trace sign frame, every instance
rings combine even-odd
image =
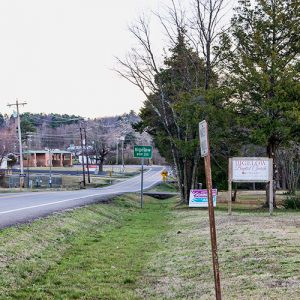
[[[231,171],[230,173],[232,182],[269,182],[270,180],[269,167],[270,169],[270,159],[267,157],[232,157],[230,165]],[[234,167],[235,163],[238,164],[240,161],[241,169],[240,174],[237,169]]]
[[[136,158],[140,158],[141,160],[141,182],[140,201],[140,205],[142,209],[143,207],[143,190],[144,172],[144,162],[145,158],[150,159],[152,159],[153,151],[153,147],[151,146],[146,146],[134,145],[133,157]],[[138,155],[139,154],[141,155]]]
[[[189,205],[189,207],[202,208],[208,208],[208,193],[207,189],[197,189],[193,190],[190,190]],[[217,197],[217,189],[212,189],[213,202],[213,206],[216,207]],[[202,199],[199,201],[197,201],[197,199]],[[197,195],[198,193],[198,197]]]
[[[253,183],[258,182],[269,183],[269,214],[272,215],[273,211],[273,159],[266,157],[233,157],[229,159],[228,170],[228,214],[231,215],[232,213],[232,182],[241,183],[248,182]],[[253,176],[257,173],[257,178],[248,179],[246,178],[236,178],[236,174],[234,172],[233,163],[238,160],[242,161],[247,162],[248,166],[245,172],[247,172]],[[256,172],[250,169],[253,167],[253,162],[259,165],[263,161],[268,162],[267,170],[264,170],[264,176],[259,177],[259,170],[255,173]]]
[[[208,156],[209,152],[208,133],[208,128],[206,120],[202,120],[204,121],[199,122],[199,137],[200,143],[201,157],[205,157]]]
[[[152,159],[153,153],[153,147],[151,146],[143,146],[135,145],[134,148],[134,153],[133,157],[136,158],[143,158]],[[139,154],[141,155],[138,155]]]

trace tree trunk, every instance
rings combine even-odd
[[[178,185],[180,193],[181,203],[186,203],[185,192],[184,177],[184,173],[181,168],[182,168],[179,164],[176,168],[178,169]]]
[[[174,165],[176,169],[177,179],[178,187],[180,194],[181,203],[184,203],[185,197],[183,179],[183,175],[182,168],[179,156],[177,152],[175,147],[171,144],[171,150],[173,158]]]
[[[234,192],[232,196],[232,202],[235,202],[236,201],[237,193],[237,183],[235,183]]]
[[[178,158],[174,160],[176,160],[177,164],[176,165],[178,184],[179,191],[180,193],[181,203],[183,203],[188,204],[189,200],[189,195],[191,187],[192,189],[193,177],[193,165],[194,165],[191,161],[187,160],[183,161]]]
[[[193,165],[194,165],[192,160],[186,159],[185,164],[185,199],[185,203],[189,204],[189,200],[190,190],[191,190],[193,186],[192,187],[193,181]]]
[[[103,161],[101,160],[99,160],[98,169],[99,167],[99,172],[103,172]]]
[[[274,143],[270,142],[269,143],[267,147],[267,153],[268,157],[273,159],[273,207],[275,208],[277,207],[276,202],[276,192],[278,176],[277,175],[278,171],[276,161],[276,154],[275,156],[276,150],[276,146]],[[262,206],[268,208],[269,206],[269,184],[270,183],[266,184],[266,200],[264,205]]]
[[[198,165],[199,155],[200,157],[199,147],[196,151],[194,158],[193,167],[192,175],[192,179],[191,188],[196,189],[198,186],[197,177]]]
[[[210,54],[211,56],[210,50],[211,52],[211,46],[210,41],[208,41],[206,47],[206,56],[207,54],[206,60],[205,77],[205,90],[208,90],[209,88],[211,72],[211,59]]]
[[[184,183],[183,181],[184,187],[184,202],[187,203],[188,201],[188,197],[187,193],[188,187],[188,172],[187,168],[188,168],[187,164],[187,160],[185,158],[184,165]]]

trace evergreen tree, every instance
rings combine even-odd
[[[250,0],[241,0],[232,21],[231,36],[224,36],[223,41],[227,42],[223,44],[224,50],[223,54],[228,72],[229,81],[235,92],[232,102],[235,111],[238,115],[244,135],[253,143],[266,146],[267,155],[276,162],[276,153],[279,146],[299,137],[299,132],[300,100],[299,68],[300,42],[300,0],[256,0],[253,8]],[[277,167],[274,163],[274,180],[277,179]]]
[[[175,166],[177,174],[179,187],[182,201],[188,202],[190,188],[195,187],[199,160],[199,151],[198,124],[204,112],[203,107],[199,98],[199,94],[205,94],[204,87],[205,73],[204,62],[189,46],[185,40],[183,34],[179,32],[177,43],[170,51],[171,55],[165,59],[164,66],[155,77],[155,83],[157,88],[157,92],[151,94],[145,102],[140,114],[143,121],[134,127],[145,129],[153,136],[155,144],[162,156],[164,156],[169,163]],[[216,83],[216,76],[212,73],[212,77]]]

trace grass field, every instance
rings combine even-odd
[[[126,195],[106,204],[94,205],[54,215],[28,224],[1,230],[0,235],[0,299],[214,299],[214,282],[212,268],[207,210],[193,209],[177,205],[177,199],[159,200],[145,197],[145,209],[139,209],[139,195]],[[227,215],[225,203],[216,212],[217,234],[223,299],[299,299],[300,287],[300,216],[298,211],[275,210],[274,216],[269,217],[267,210],[261,210],[256,206],[243,205],[242,201],[255,198],[252,194],[249,198],[241,198],[235,206],[231,218]]]

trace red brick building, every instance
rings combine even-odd
[[[73,165],[72,157],[72,153],[67,151],[55,150],[32,150],[28,151],[24,151],[23,154],[23,161],[24,167],[49,167],[50,165],[54,167],[69,167]]]

